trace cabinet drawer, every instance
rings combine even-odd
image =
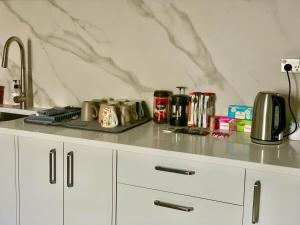
[[[118,182],[121,183],[144,187],[171,192],[193,196],[242,205],[243,205],[244,183],[245,170],[242,168],[226,166],[211,163],[207,163],[195,161],[175,159],[173,158],[156,156],[152,155],[124,152],[119,152],[118,157]]]
[[[197,198],[174,194],[126,185],[120,184],[118,186],[117,221],[117,225],[164,225],[168,224],[177,225],[197,225],[201,224],[210,225],[242,225],[242,217],[243,207],[235,205],[223,203]]]

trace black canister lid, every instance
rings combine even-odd
[[[181,104],[186,105],[188,104],[190,97],[188,95],[176,94],[178,95],[173,95],[171,98],[171,103],[175,105]]]
[[[154,96],[157,97],[169,97],[171,95],[170,91],[162,90],[158,90],[154,91]]]

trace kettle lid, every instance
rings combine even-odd
[[[262,92],[258,92],[257,96],[260,95],[274,95],[281,96],[281,94],[277,92],[267,91],[260,91]]]

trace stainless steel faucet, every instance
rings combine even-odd
[[[14,37],[10,37],[5,44],[3,52],[2,65],[3,68],[7,68],[8,62],[8,58],[9,50],[11,43],[16,42],[18,43],[20,49],[21,61],[21,87],[20,96],[18,96],[14,97],[14,102],[20,104],[20,108],[22,109],[26,109],[27,107],[27,94],[26,71],[26,67],[25,50],[24,45],[21,39],[17,37],[13,36]]]

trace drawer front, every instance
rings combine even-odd
[[[121,183],[144,187],[198,197],[236,204],[239,205],[243,205],[244,183],[245,169],[236,167],[225,166],[211,163],[207,163],[195,161],[175,159],[167,157],[163,157],[151,155],[126,152],[119,152],[118,157],[118,182]]]
[[[235,205],[223,203],[175,194],[152,190],[143,188],[135,187],[128,185],[118,184],[117,221],[117,225],[169,225],[167,224],[178,225],[238,225],[242,225],[242,217],[243,207]]]

